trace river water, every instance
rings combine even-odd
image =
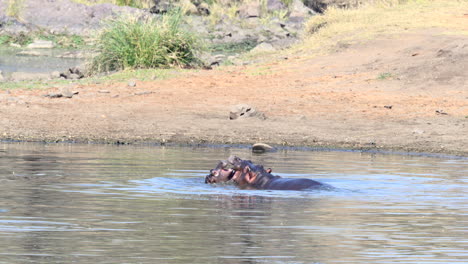
[[[464,159],[346,152],[293,151],[289,150],[259,155],[242,148],[192,148],[175,147],[0,143],[0,263],[468,263],[468,161]],[[231,153],[272,168],[276,174],[286,177],[307,177],[333,185],[337,189],[314,191],[278,191],[240,190],[231,185],[204,185],[204,177],[219,159],[226,159]]]
[[[68,58],[61,58],[56,56],[62,54],[67,51],[59,49],[43,50],[40,51],[41,56],[25,56],[17,55],[19,51],[16,49],[0,48],[0,70],[7,76],[14,72],[37,73],[50,73],[54,71],[64,72],[69,68],[77,66],[83,63],[84,59]]]

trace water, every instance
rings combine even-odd
[[[468,160],[459,159],[339,152],[283,151],[255,156],[246,149],[109,146],[105,145],[56,145],[0,143],[0,263],[464,263],[468,263]],[[240,190],[231,185],[206,185],[203,180],[209,169],[214,167],[219,159],[226,158],[231,154],[235,154],[273,168],[275,173],[285,177],[308,177],[333,185],[337,189],[330,191],[272,191]]]
[[[54,71],[63,72],[69,68],[74,67],[83,63],[84,59],[66,58],[55,57],[65,52],[65,50],[58,49],[44,50],[40,50],[40,53],[44,56],[24,56],[16,55],[19,51],[16,49],[10,49],[2,48],[0,51],[0,70],[7,76],[14,72],[39,73],[50,73]]]

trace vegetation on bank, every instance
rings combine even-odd
[[[328,8],[324,14],[312,17],[305,25],[307,35],[304,41],[298,48],[302,50],[319,50],[326,51],[330,49],[334,50],[338,47],[342,46],[346,46],[355,42],[373,38],[378,35],[387,34],[394,34],[406,32],[413,30],[426,29],[448,33],[452,32],[468,35],[467,19],[465,14],[468,9],[468,0],[376,0],[371,4],[363,5],[356,9],[350,9]]]
[[[80,86],[83,85],[108,84],[119,82],[127,82],[132,79],[141,81],[162,80],[174,78],[187,71],[183,69],[141,69],[135,70],[129,69],[126,70],[107,75],[96,75],[77,80],[56,79],[50,80],[39,80],[17,81],[0,82],[0,91],[5,90],[19,89],[34,90],[46,89],[52,87],[62,87],[72,85],[76,85]]]
[[[291,50],[303,56],[333,51],[354,43],[367,40],[383,34],[391,34],[407,32],[412,30],[428,28],[437,32],[454,32],[468,35],[468,31],[465,14],[468,9],[468,0],[370,0],[373,4],[363,5],[356,9],[348,9],[328,8],[324,14],[314,16],[305,24],[306,32],[303,42]],[[133,75],[137,75],[141,68],[172,67],[170,66],[184,67],[198,64],[198,53],[202,48],[201,41],[195,37],[194,33],[183,30],[182,23],[183,16],[180,11],[171,13],[153,20],[139,21],[133,18],[126,18],[110,21],[98,38],[96,44],[99,55],[94,58],[91,71],[95,73],[125,69]],[[71,47],[84,44],[83,38],[76,36],[67,36],[39,35],[33,36],[21,35],[13,36],[4,35],[0,36],[0,44],[18,43],[22,45],[26,45],[36,38],[52,40],[56,43],[64,43],[63,47]],[[255,41],[235,44],[219,44],[210,48],[213,53],[241,53],[249,50],[256,45]],[[390,78],[387,73],[383,73],[378,79]],[[95,3],[100,1],[88,0]],[[21,0],[9,0],[13,2]]]
[[[52,41],[56,47],[61,48],[83,48],[86,44],[84,38],[80,36],[72,34],[73,35],[61,34],[49,34],[41,32],[37,32],[32,34],[26,34],[22,33],[18,34],[4,34],[0,35],[0,46],[4,46],[9,45],[16,44],[24,47],[31,43],[36,39],[47,40]]]
[[[23,9],[24,1],[25,0],[8,0],[6,11],[6,14],[7,16],[19,18],[21,10]]]
[[[201,43],[194,33],[187,31],[182,28],[182,14],[179,9],[158,17],[150,18],[144,21],[131,17],[126,17],[110,20],[97,38],[96,49],[98,54],[93,60],[91,64],[91,72],[104,72],[127,69],[170,67],[185,67],[193,65],[198,62],[197,55],[202,49]]]
[[[100,4],[105,3],[109,3],[121,6],[127,6],[139,8],[147,8],[154,4],[154,0],[73,0],[71,1],[75,2],[88,5]]]

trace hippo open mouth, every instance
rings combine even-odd
[[[219,183],[231,181],[235,183],[239,187],[243,189],[255,189],[278,190],[300,190],[311,189],[330,188],[330,186],[308,178],[296,178],[292,179],[284,178],[271,174],[272,170],[270,168],[266,169],[261,165],[257,165],[248,160],[243,160],[236,156],[232,155],[228,159],[227,161],[220,161],[215,169],[210,170],[210,174],[205,177],[205,183]],[[232,166],[231,168],[227,169],[228,164]]]
[[[233,177],[236,171],[231,169],[221,169],[217,170],[215,169],[211,169],[209,174],[205,177],[205,183],[213,183],[230,181]]]

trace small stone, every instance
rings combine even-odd
[[[36,56],[41,56],[43,55],[39,52],[38,51],[24,50],[25,51],[21,51],[15,54],[18,56],[33,56],[38,57]]]
[[[66,79],[76,80],[80,79],[80,75],[73,73],[72,73],[67,76],[68,78]]]
[[[254,53],[259,53],[272,52],[277,50],[273,47],[273,45],[269,43],[264,42],[262,43],[261,43],[251,50],[250,53],[256,54]]]
[[[270,152],[275,151],[277,150],[273,147],[267,144],[263,143],[254,143],[252,147],[252,152],[259,153]]]
[[[299,115],[299,117],[298,115],[296,119],[299,121],[302,121],[307,120],[307,117],[303,115]]]
[[[242,18],[253,18],[260,17],[260,11],[261,7],[260,2],[252,2],[248,3],[244,3],[239,9],[239,16]]]
[[[240,118],[244,118],[255,117],[265,121],[266,117],[263,113],[258,111],[254,108],[248,105],[244,104],[239,104],[239,105],[232,106],[229,114],[229,118],[230,120],[234,120]]]
[[[61,93],[64,97],[68,98],[72,98],[73,97],[73,93],[67,88],[63,88],[62,91],[62,93]]]
[[[141,92],[137,92],[133,94],[135,95],[144,95],[151,94],[154,92],[150,91],[143,91]]]
[[[59,98],[63,96],[61,93],[50,93],[45,95],[44,96],[44,97],[55,98]]]
[[[130,87],[136,87],[136,81],[132,80],[130,81],[126,84]]]
[[[98,93],[110,93],[110,91],[108,90],[99,90]]]
[[[50,49],[55,47],[55,45],[52,41],[44,40],[35,40],[35,41],[27,46],[27,48],[32,49]]]
[[[66,87],[65,87],[61,89],[61,93],[63,97],[70,98],[71,98],[75,95],[79,93],[80,92],[75,91],[71,91],[70,88]]]

